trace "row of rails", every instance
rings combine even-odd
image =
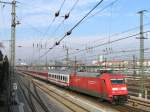
[[[127,103],[124,105],[119,105],[115,107],[113,108],[115,108],[121,112],[150,112],[150,102],[149,104],[150,101],[144,101],[136,97],[129,96],[131,97],[128,99],[128,103]]]
[[[73,100],[68,99],[70,98],[65,97],[65,96],[64,92],[63,94],[59,94],[59,92],[54,92],[57,90],[55,89],[56,90],[52,89],[53,90],[49,89],[46,85],[43,85],[37,82],[34,82],[34,83],[36,86],[37,87],[43,91],[48,95],[49,95],[54,98],[58,101],[62,103],[64,105],[70,108],[70,107],[73,108],[71,107],[75,108],[75,111],[73,111],[73,109],[69,109],[71,110],[74,112],[76,112],[77,108],[81,107],[79,108],[83,110],[81,111],[80,109],[81,112],[83,111],[84,112],[89,112],[87,111],[91,112],[91,109],[88,109],[88,107],[85,108],[85,105],[82,106],[80,103],[80,106],[78,102],[73,102]],[[115,109],[122,112],[150,112],[149,109],[150,111],[150,101],[146,100],[142,100],[136,97],[129,96],[131,97],[128,99],[128,103],[124,105],[113,105],[113,107]],[[112,105],[113,104],[110,104],[106,102],[102,102],[100,103],[111,107]],[[96,102],[99,103],[101,102]],[[75,106],[72,105],[77,105]],[[28,74],[29,76],[29,73]]]
[[[50,88],[40,84],[41,83],[35,82],[36,86],[38,87],[48,95],[51,97],[52,97],[62,104],[66,107],[73,112],[91,112],[91,109],[86,107],[85,107],[79,103],[76,102],[71,99],[67,96],[64,94],[66,93],[60,94],[60,92],[59,92],[55,89]]]
[[[59,91],[58,93],[58,90],[53,88],[50,88],[38,82],[31,79],[31,77],[29,78],[28,76],[27,80],[32,80],[28,82],[30,83],[29,85],[25,85],[23,82],[19,82],[19,86],[21,87],[21,91],[23,91],[24,95],[27,100],[28,105],[29,104],[32,111],[33,112],[38,112],[36,108],[38,106],[33,104],[35,103],[32,103],[32,100],[29,103],[28,98],[31,99],[31,95],[38,103],[42,108],[43,108],[44,112],[50,112],[52,111],[48,111],[48,109],[44,104],[43,100],[41,100],[40,95],[39,95],[37,90],[36,88],[40,89],[45,94],[51,98],[55,99],[55,100],[61,104],[71,112],[91,112],[95,111],[102,112],[100,109],[94,108],[87,106],[84,104],[82,105],[81,103],[69,98],[65,93],[63,93]],[[30,96],[26,96],[22,86],[23,84],[24,86],[28,91],[28,93]],[[31,83],[32,83],[34,87],[34,92],[37,94],[35,94],[31,91],[29,87],[31,87]],[[52,112],[58,112],[57,108],[56,110],[52,109],[53,110]]]
[[[45,105],[38,92],[37,93],[37,89],[36,87],[33,83],[33,82],[29,80],[29,81],[25,83],[22,79],[19,78],[18,80],[18,84],[21,91],[20,92],[21,95],[22,93],[23,97],[27,103],[29,107],[30,108],[26,108],[28,109],[32,112],[37,112],[40,108],[41,112],[54,112],[50,110],[49,110],[47,106]],[[34,91],[31,90],[31,84],[33,84]],[[27,83],[29,84],[26,84]]]
[[[130,77],[127,79],[129,93],[129,95],[137,97],[139,96],[139,92],[141,88],[141,78],[139,77],[134,77],[136,76],[132,77],[134,76]],[[145,99],[150,99],[150,77],[146,77],[144,81],[144,87],[145,85],[144,92],[145,94],[144,95]]]

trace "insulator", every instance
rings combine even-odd
[[[70,13],[66,14],[65,15],[65,20],[69,18],[69,15]]]
[[[73,31],[68,31],[67,33],[66,31],[66,36],[69,36],[72,32]]]
[[[55,45],[59,45],[60,43],[61,42],[56,42]]]
[[[55,13],[55,17],[58,17],[59,15],[59,11]]]

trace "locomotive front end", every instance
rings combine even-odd
[[[127,100],[128,95],[127,84],[125,82],[125,77],[121,76],[117,76],[115,77],[114,77],[110,79],[111,87],[112,101],[113,103],[118,104],[122,104],[126,102]]]

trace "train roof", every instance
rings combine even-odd
[[[105,76],[112,78],[123,78],[126,76],[115,74],[114,74],[107,72],[100,72],[102,73],[94,72],[81,72],[77,71],[76,74],[77,76],[90,77],[98,77],[102,76],[107,77]],[[53,73],[60,74],[69,75],[74,74],[74,71],[72,70],[65,70],[55,69],[51,69],[47,72],[49,73]]]
[[[93,73],[95,72],[77,72],[75,73],[79,76],[92,77],[96,77],[100,76],[100,73],[95,73],[97,72]],[[64,70],[60,70],[52,69],[47,72],[51,73],[55,73],[60,74],[70,75],[75,71],[71,70],[66,70],[68,71]]]
[[[70,75],[71,74],[71,70],[63,70],[55,69],[52,69],[48,70],[48,73],[54,73],[61,74]]]
[[[102,74],[99,73],[93,72],[76,72],[76,74],[80,76],[91,77],[98,77]]]

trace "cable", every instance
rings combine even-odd
[[[58,45],[59,45],[62,40],[67,36],[71,34],[73,29],[79,25],[82,21],[82,19],[81,19],[74,27],[67,32],[66,33],[58,42],[55,43]],[[86,20],[89,19],[94,16],[106,9],[111,6],[115,4],[118,0],[116,0],[112,2],[97,12],[87,18]],[[71,12],[74,8],[78,2],[78,0],[77,0],[70,11]],[[85,19],[96,7],[95,7],[91,10],[92,11],[88,13],[85,17],[85,18],[82,18]],[[61,25],[64,21],[62,21],[59,26],[59,27],[56,28],[55,33]],[[103,0],[101,0],[99,3],[101,3],[97,5],[100,5]],[[68,12],[68,14],[69,14],[69,13]]]
[[[51,27],[51,26],[55,21],[55,20],[59,15],[64,4],[66,0],[63,0],[63,1],[58,11],[56,13],[55,11],[55,16],[52,20],[52,21],[45,32],[43,36],[45,39],[45,37],[47,33]],[[43,39],[43,37],[40,41],[40,44],[41,42]],[[47,51],[46,54],[48,53]],[[53,46],[52,47],[53,49]],[[50,49],[51,49],[51,48],[50,47]],[[48,49],[48,51],[49,51],[49,50]],[[44,54],[45,54],[45,53],[44,52]],[[41,56],[40,55],[40,57],[41,57]]]
[[[135,30],[139,28],[141,26],[136,26],[136,27],[128,29],[124,31],[117,33],[113,33],[115,34],[110,35],[110,37],[114,37],[115,35],[115,37],[129,32]],[[93,41],[92,43],[98,42],[102,40],[104,40],[108,37],[104,37],[103,39],[98,39]],[[149,23],[144,24],[144,26],[149,26],[150,25],[150,21]]]
[[[76,0],[69,12],[63,16],[61,17],[65,17],[64,18],[56,28],[54,32],[51,34],[53,35],[57,34],[56,33],[62,25],[63,24],[65,20],[67,20],[70,16],[71,11],[74,9],[77,4],[79,0]]]
[[[64,18],[56,28],[52,34],[53,35],[50,37],[54,37],[52,36],[56,34],[56,33],[64,22],[65,20]]]
[[[113,55],[116,54],[125,53],[129,53],[138,52],[140,50],[138,49],[130,49],[128,50],[124,50],[116,51],[112,53]],[[90,58],[94,59],[93,58],[100,55],[106,56],[107,55],[108,57],[108,54],[103,52],[101,53],[99,53],[94,55],[86,56],[86,58],[88,57],[88,59]],[[150,50],[150,48],[146,48],[143,50],[148,51]],[[77,58],[81,59],[85,58],[85,56],[81,56],[83,57],[79,57]],[[59,59],[61,60],[65,59],[63,58]],[[123,55],[122,54],[122,56],[123,56]]]
[[[59,11],[61,11],[62,8],[66,0],[63,0],[63,1],[60,7]]]
[[[98,11],[87,18],[88,19],[89,19],[95,16],[103,11],[113,5],[118,1],[120,0],[114,0],[114,1],[104,7]]]
[[[99,1],[86,15],[78,22],[67,32],[65,34],[59,41],[56,41],[56,42],[49,50],[44,53],[45,54],[39,57],[43,57],[45,55],[52,49],[56,46],[60,44],[60,43],[63,39],[71,34],[73,30],[74,29],[85,19],[88,15],[100,5],[103,1],[103,0]]]
[[[69,13],[73,10],[79,1],[80,0],[76,0],[76,1],[70,10]]]
[[[114,43],[122,40],[134,37],[139,35],[139,33],[125,37],[117,39],[107,42],[97,45],[90,47],[88,48],[92,49],[95,48],[106,45],[110,43]],[[76,52],[70,53],[69,55],[75,54],[88,50],[86,49],[82,49]],[[142,33],[146,33],[150,32],[150,31],[147,31],[145,32]]]
[[[123,31],[119,33],[112,34],[111,37],[115,36],[119,36],[120,35],[128,32],[136,29],[140,27],[138,26],[136,26],[136,27],[128,29],[128,30]],[[79,53],[77,52],[82,52],[87,50],[87,48],[84,49],[82,49],[68,54],[71,55]],[[150,25],[150,23],[146,23],[146,24],[143,25],[146,26]],[[94,40],[94,43],[99,41],[100,40],[96,40],[95,42]],[[61,57],[63,56],[58,56]]]
[[[47,33],[51,27],[51,26],[55,20],[60,14],[62,8],[66,0],[63,0],[63,1],[58,11],[54,13],[56,14],[55,15],[53,19],[52,20],[52,21],[45,32],[43,37],[45,38],[45,37]],[[43,39],[42,37],[41,42]]]
[[[130,53],[141,51],[138,49],[132,49],[128,50],[124,50],[118,51],[112,53],[113,55],[116,54],[124,53],[128,53],[132,52]],[[100,55],[100,54],[95,54],[97,55],[87,56],[88,57],[94,57]],[[146,48],[143,50],[148,51],[150,50],[150,48]],[[102,56],[103,55],[107,55],[107,53],[101,53]],[[85,58],[83,57],[78,57],[81,58]]]
[[[99,3],[95,5],[83,18],[78,22],[67,32],[65,34],[60,40],[56,42],[56,45],[59,45],[62,40],[66,37],[70,35],[72,32],[83,20],[94,10],[104,1],[102,0],[99,2],[97,2]]]

